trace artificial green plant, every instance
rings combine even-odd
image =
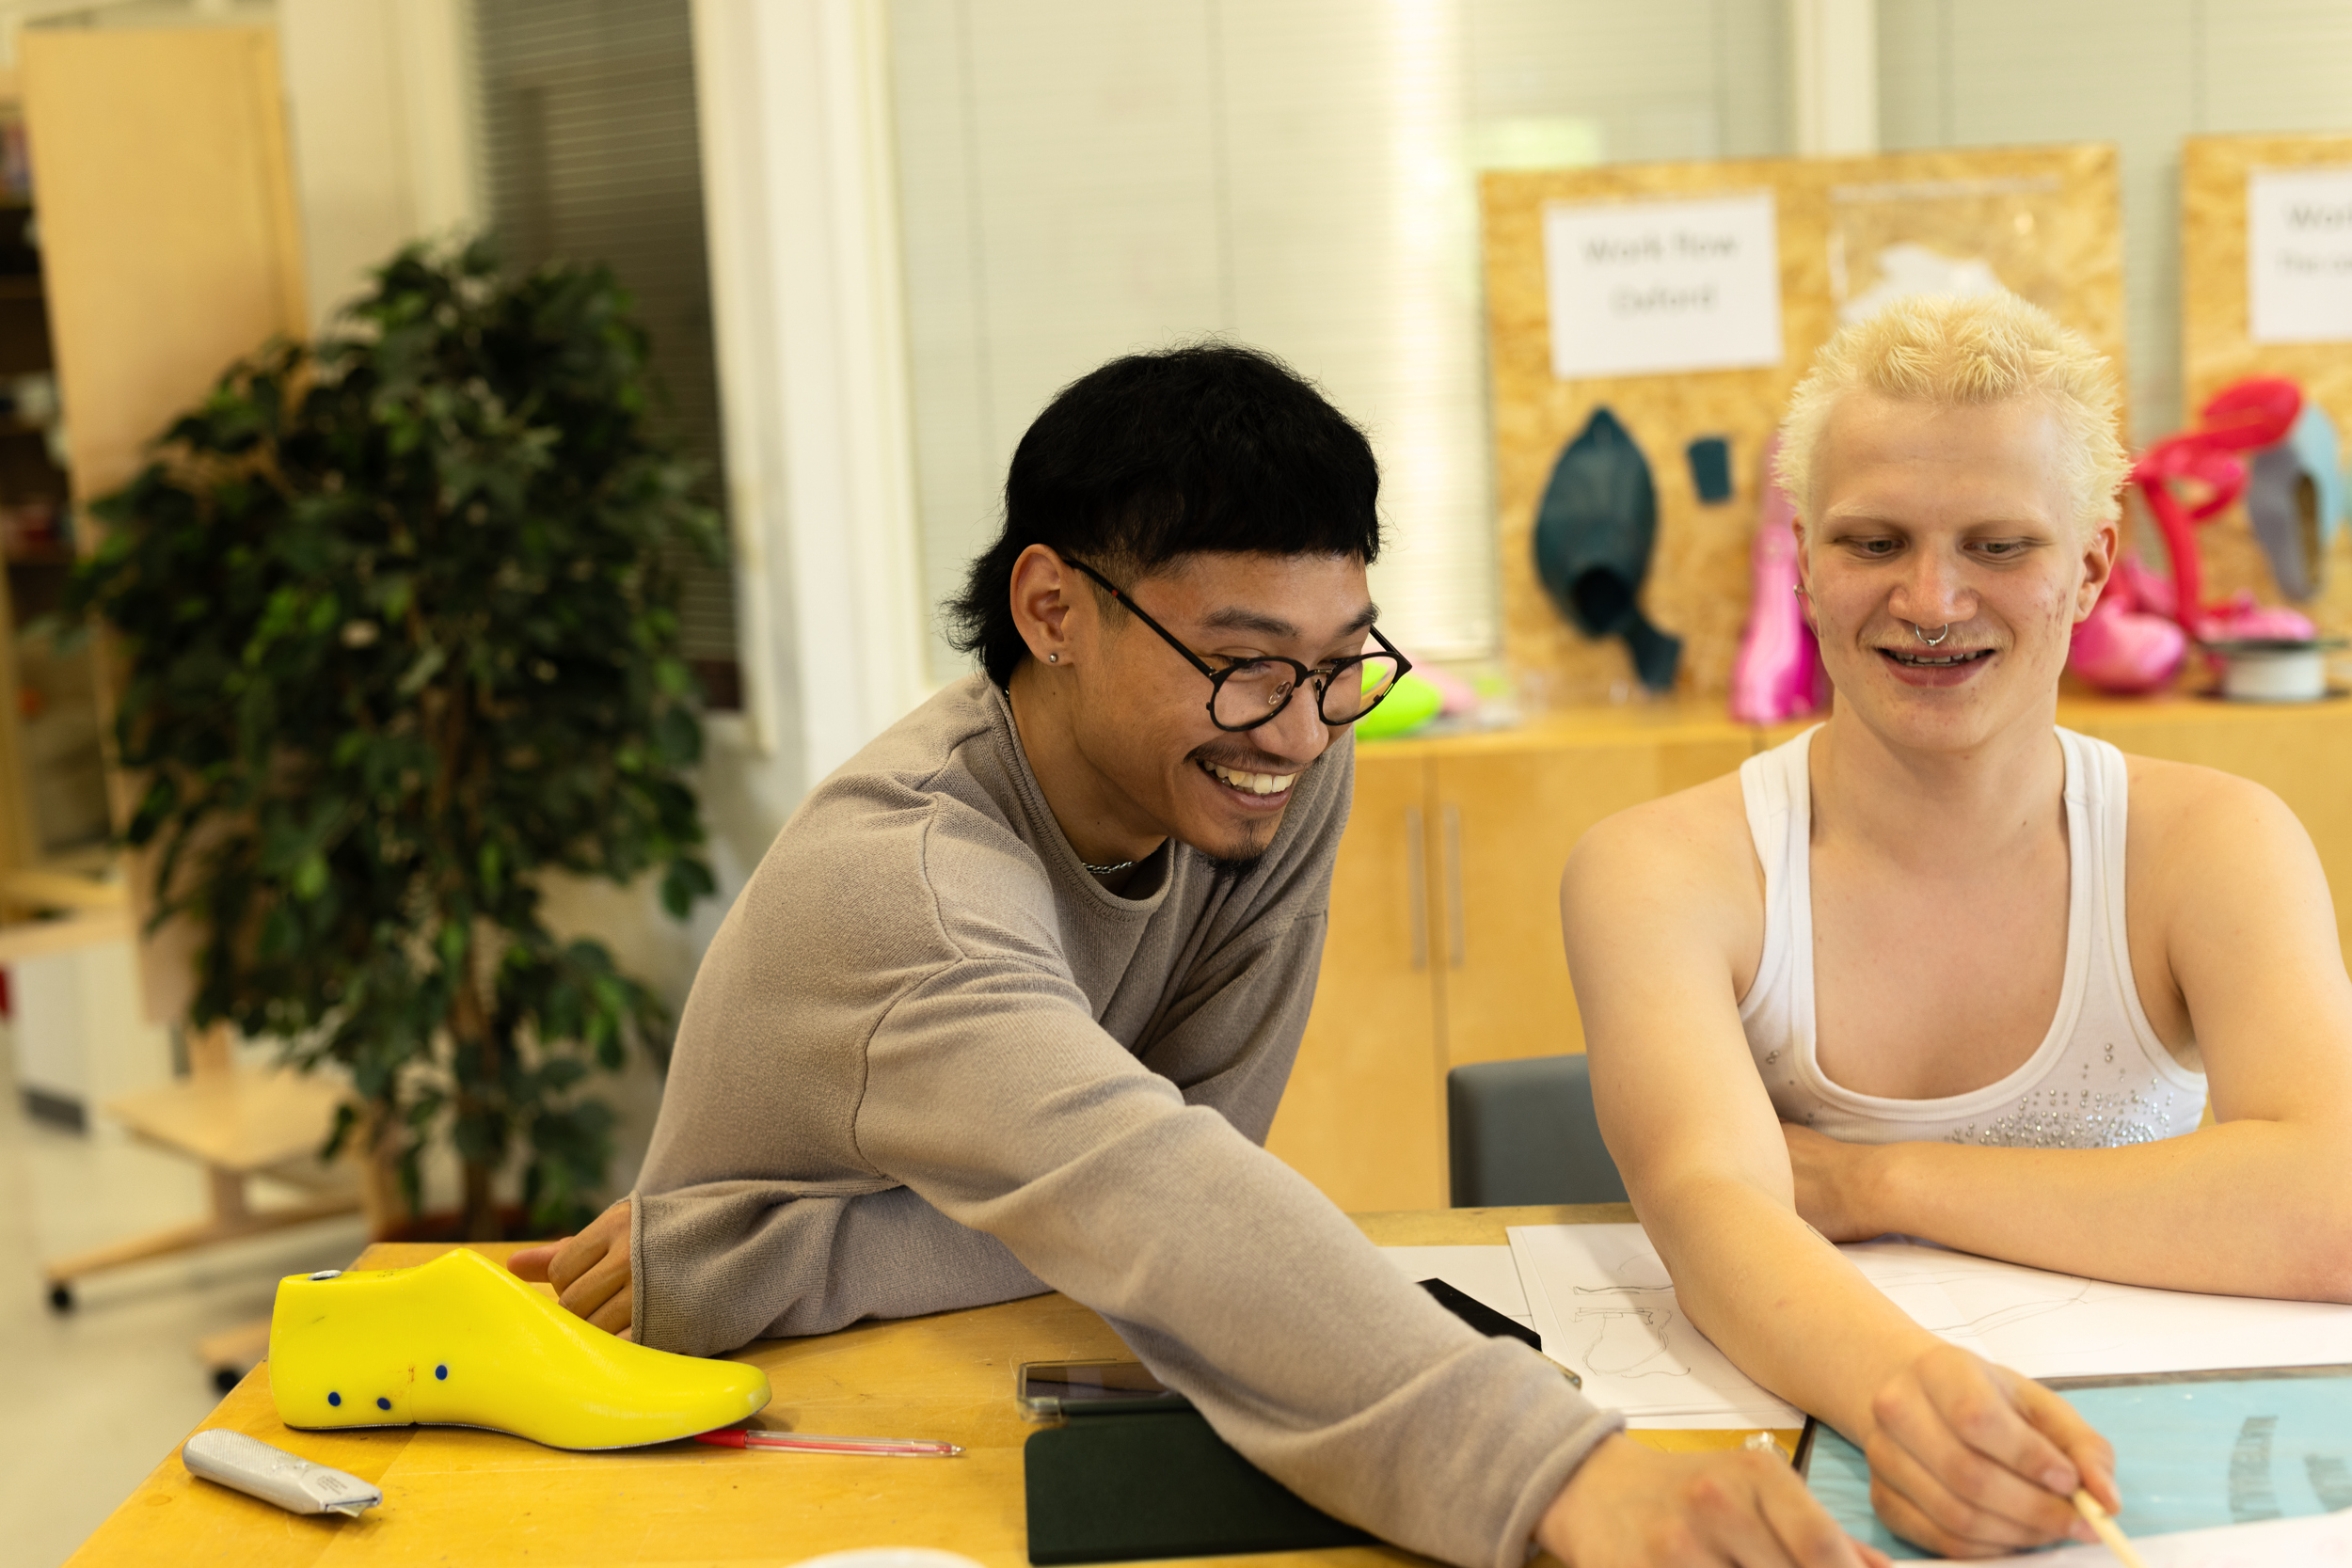
[[[541,916],[541,873],[558,871],[626,881],[658,871],[662,903],[678,917],[713,886],[689,770],[701,752],[695,689],[678,650],[676,546],[717,555],[717,521],[694,493],[695,473],[650,420],[645,339],[609,269],[553,265],[510,280],[480,243],[454,251],[403,250],[322,341],[275,344],[230,370],[200,405],[172,424],[135,480],[92,506],[103,541],[76,576],[68,613],[93,611],[119,634],[119,761],[139,784],[128,842],[155,848],[156,919],[189,918],[200,938],[191,1019],[281,1038],[295,1062],[346,1067],[360,1103],[344,1108],[329,1153],[357,1132],[395,1158],[413,1209],[421,1151],[445,1128],[464,1166],[467,1233],[495,1234],[494,1176],[520,1145],[525,1203],[540,1229],[580,1220],[611,1158],[613,1111],[581,1085],[594,1069],[620,1069],[629,1042],[665,1043],[666,1009],[596,942],[559,940]]]

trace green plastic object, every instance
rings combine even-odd
[[[1437,717],[1442,706],[1444,697],[1437,687],[1407,671],[1372,712],[1357,721],[1356,730],[1359,739],[1379,739],[1404,736],[1418,730]]]

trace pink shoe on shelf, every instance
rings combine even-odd
[[[2087,619],[2074,628],[2067,668],[2098,690],[2118,695],[2140,695],[2163,688],[2178,674],[2185,660],[2188,638],[2169,615],[2128,607],[2128,594],[2110,593],[2101,598]]]
[[[1752,550],[1752,597],[1750,612],[1731,673],[1730,710],[1734,720],[1764,725],[1807,715],[1827,705],[1829,689],[1815,636],[1804,617],[1803,604],[1795,592],[1799,579],[1793,506],[1772,473],[1779,442],[1776,436],[1764,451],[1763,499]]]
[[[2310,618],[2291,609],[2260,605],[2250,591],[2240,590],[2226,600],[2209,607],[2199,626],[2200,641],[2310,641],[2316,636],[2316,626]]]

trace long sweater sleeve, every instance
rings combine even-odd
[[[1308,769],[1263,859],[1237,873],[1171,843],[1122,898],[1087,877],[1028,772],[1001,694],[977,682],[943,693],[811,794],[737,901],[698,973],[635,1207],[636,1314],[645,1343],[707,1354],[764,1334],[821,1332],[862,1317],[913,1315],[1057,1289],[1097,1311],[1244,1454],[1312,1502],[1390,1539],[1470,1568],[1518,1568],[1536,1520],[1586,1452],[1619,1423],[1581,1400],[1555,1368],[1518,1342],[1482,1338],[1406,1281],[1321,1194],[1261,1147],[1303,1032],[1321,955],[1332,859],[1346,815],[1353,754],[1343,743]]]
[[[948,1217],[994,1237],[1039,1277],[1103,1314],[1163,1381],[1191,1398],[1228,1442],[1310,1501],[1401,1544],[1460,1564],[1517,1568],[1537,1519],[1587,1450],[1620,1424],[1573,1391],[1558,1370],[1518,1341],[1481,1338],[1408,1282],[1311,1185],[1206,1107],[1195,1106],[1094,1028],[1081,1003],[1051,978],[999,960],[957,964],[907,995],[869,1045],[870,1078],[858,1122],[860,1148]],[[1271,964],[1224,987],[1216,1004],[1248,1013],[1255,989],[1291,980]],[[949,1121],[935,1115],[942,1092],[964,1109]],[[992,1023],[983,1033],[969,1025],[977,1003]]]

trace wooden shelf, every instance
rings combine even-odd
[[[226,1075],[178,1083],[108,1101],[104,1110],[139,1136],[225,1171],[253,1174],[315,1155],[326,1139],[346,1092],[332,1080],[283,1069],[261,1071],[239,1069]]]

